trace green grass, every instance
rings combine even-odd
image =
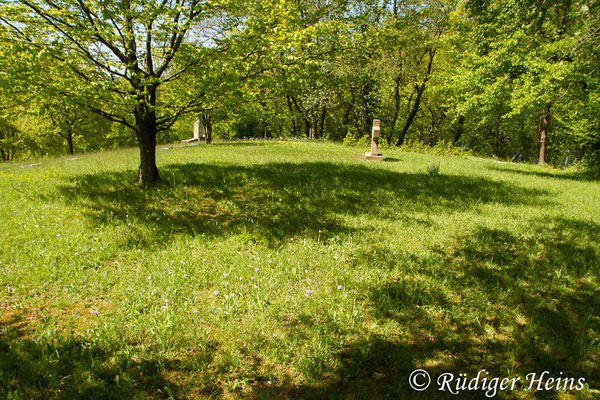
[[[416,368],[425,368],[434,376],[446,372],[474,374],[483,367],[493,376],[508,377],[543,371],[585,378],[588,385],[583,392],[500,392],[497,398],[591,398],[600,396],[600,185],[570,172],[470,158],[453,158],[389,150],[387,163],[361,161],[361,149],[323,143],[243,142],[157,150],[162,183],[147,191],[135,184],[138,152],[134,149],[39,161],[42,165],[13,164],[0,166],[0,398],[251,398],[256,399],[483,398],[482,391],[454,397],[432,389],[419,394],[408,387],[408,375]],[[431,165],[439,165],[438,173],[431,173]]]

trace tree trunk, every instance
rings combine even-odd
[[[154,111],[150,109],[144,104],[138,104],[135,108],[134,113],[136,121],[135,125],[137,138],[140,151],[140,164],[138,172],[138,181],[145,186],[150,185],[160,180],[156,163],[156,148],[157,126],[156,115]]]
[[[324,126],[327,113],[327,109],[324,105],[320,116],[319,136],[319,138],[321,138],[323,137],[324,130]]]
[[[423,93],[425,89],[425,84],[421,84],[417,89],[417,95],[414,102],[411,110],[396,144],[397,146],[401,146],[405,142],[407,134],[420,108],[420,104]]]
[[[202,114],[201,119],[203,125],[205,137],[206,144],[211,144],[212,142],[212,124],[210,114],[204,113],[206,114]]]
[[[290,95],[286,95],[286,99],[291,119],[292,127],[292,136],[296,137],[297,133],[297,126],[296,117],[294,114],[293,106],[290,97]]]
[[[396,133],[396,126],[399,116],[401,104],[401,95],[400,91],[403,80],[403,54],[401,48],[398,51],[398,73],[394,81],[394,91],[393,95],[394,101],[394,110],[389,132],[387,135],[385,135],[389,143],[391,143]],[[394,1],[394,19],[397,19],[397,8],[396,1]]]
[[[464,130],[464,125],[465,119],[463,115],[460,115],[458,119],[458,123],[453,140],[453,145],[457,145],[463,134]]]
[[[305,134],[307,138],[311,138],[311,126],[310,121],[308,117],[307,112],[303,111],[298,103],[297,99],[293,96],[290,95],[290,98],[293,104],[298,112],[302,117],[304,122],[304,126]]]
[[[437,141],[436,134],[439,126],[445,117],[445,111],[442,107],[439,116],[436,116],[434,111],[429,105],[428,107],[431,117],[431,124],[428,133],[428,143],[430,147],[434,147]]]
[[[417,94],[415,101],[411,110],[401,133],[396,144],[398,146],[402,145],[405,142],[407,134],[419,110],[422,96],[426,88],[426,86],[432,72],[433,64],[437,49],[433,48],[428,51],[429,57],[426,73],[421,84],[416,88]]]
[[[551,104],[548,104],[545,109],[543,114],[541,131],[540,144],[540,153],[539,160],[538,164],[542,166],[545,165],[546,159],[546,153],[547,137],[550,121],[551,114],[550,113],[551,108]]]
[[[360,136],[367,135],[371,135],[372,122],[374,118],[371,105],[369,101],[369,97],[373,91],[373,85],[370,83],[364,84],[361,92],[362,102],[362,107],[364,111],[362,126],[361,125],[360,132],[361,132]]]
[[[391,123],[391,128],[389,133],[387,137],[390,142],[392,141],[396,131],[396,124],[398,120],[400,109],[400,103],[401,99],[400,92],[400,88],[402,77],[400,73],[395,80],[394,95],[393,94],[394,100],[394,110]]]
[[[68,152],[71,156],[72,155],[74,154],[74,150],[73,137],[72,131],[69,131],[66,138],[68,147]]]

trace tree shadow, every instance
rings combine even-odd
[[[124,356],[115,345],[83,337],[55,337],[49,340],[34,340],[30,337],[26,319],[21,315],[13,315],[8,319],[4,318],[0,338],[0,398],[88,399],[103,399],[126,398],[132,399],[153,398],[184,398],[185,394],[184,390],[170,374],[170,372],[185,369],[185,361],[161,359],[145,359],[137,360]],[[222,390],[215,383],[202,387],[206,394],[217,394]],[[213,354],[204,354],[205,361],[209,363]]]
[[[59,196],[71,204],[81,205],[84,213],[93,224],[131,224],[130,232],[122,240],[124,246],[147,247],[158,246],[173,239],[175,235],[203,235],[220,236],[245,231],[255,240],[274,245],[297,235],[313,235],[321,229],[325,235],[346,235],[354,229],[346,220],[346,216],[375,216],[379,218],[400,219],[419,211],[431,215],[463,211],[483,203],[541,205],[549,203],[545,190],[525,188],[484,178],[448,175],[432,177],[424,173],[401,173],[354,164],[338,164],[326,162],[306,163],[274,163],[243,166],[227,164],[196,163],[167,165],[161,168],[162,183],[148,191],[133,183],[134,171],[102,172],[75,176],[59,187]],[[145,232],[152,231],[151,240]]]
[[[567,172],[558,170],[552,171],[554,172],[525,170],[516,168],[508,167],[488,166],[487,168],[493,171],[516,174],[521,175],[564,180],[581,181],[598,181],[600,180],[591,173],[579,172],[573,172],[571,171]]]
[[[437,249],[431,258],[423,258],[403,275],[371,289],[368,300],[371,305],[370,319],[382,325],[393,323],[400,334],[374,335],[369,332],[360,332],[336,354],[335,367],[323,374],[321,380],[297,384],[291,381],[268,387],[256,387],[252,395],[257,399],[292,398],[330,399],[439,398],[454,398],[450,393],[437,391],[436,378],[443,373],[464,373],[473,378],[481,368],[487,370],[490,377],[520,377],[526,384],[516,386],[521,390],[527,387],[527,374],[548,371],[551,377],[585,378],[591,389],[600,387],[600,317],[599,275],[600,269],[600,226],[584,221],[557,218],[531,222],[531,235],[517,235],[507,230],[480,227],[472,233],[457,237],[453,249]],[[418,368],[427,369],[433,380],[433,384],[426,392],[415,392],[408,384],[409,373]],[[565,398],[556,391],[534,391],[520,393],[540,399]],[[461,392],[458,398],[481,399],[486,395],[480,390]],[[516,392],[498,392],[498,398],[516,398]],[[590,392],[577,398],[592,398]]]
[[[600,272],[600,226],[590,222],[560,218],[547,221],[536,221],[532,227],[532,234],[525,237],[503,230],[480,228],[471,239],[462,240],[464,244],[450,260],[463,268],[464,276],[460,279],[484,293],[491,304],[495,304],[498,315],[502,310],[506,316],[512,316],[511,307],[517,307],[521,322],[517,321],[513,327],[515,342],[520,344],[517,350],[504,355],[518,358],[532,370],[562,371],[585,377],[596,384],[600,383],[600,360],[593,354],[593,349],[598,350],[598,338],[593,332],[600,332],[600,321],[597,314],[600,309],[599,283],[597,278]]]

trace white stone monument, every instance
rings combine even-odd
[[[381,161],[385,160],[383,154],[380,154],[378,150],[378,145],[380,134],[380,120],[376,118],[373,122],[371,148],[371,152],[364,153],[367,160]]]
[[[200,141],[201,137],[200,133],[201,125],[199,119],[197,119],[194,123],[194,131],[193,129],[194,134],[193,138],[185,140],[182,140],[182,143],[191,143]]]

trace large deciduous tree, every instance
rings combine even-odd
[[[180,115],[192,110],[198,101],[197,93],[187,93],[178,104],[166,104],[159,101],[161,88],[178,79],[189,65],[179,63],[175,69],[175,61],[179,54],[193,47],[186,44],[191,31],[199,20],[211,18],[224,7],[223,1],[165,0],[161,1],[127,0],[116,2],[97,0],[21,0],[17,2],[4,2],[0,21],[12,30],[13,37],[54,61],[54,66],[63,69],[62,79],[57,82],[46,82],[64,95],[111,120],[127,126],[135,132],[140,151],[139,181],[146,186],[160,180],[155,158],[157,133],[170,127]],[[208,46],[215,46],[208,39],[203,42]]]

